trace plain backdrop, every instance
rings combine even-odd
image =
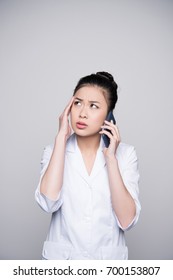
[[[142,206],[142,210],[139,222],[134,229],[126,233],[130,259],[173,259],[173,161],[173,112],[172,108],[173,100],[173,1],[169,0],[63,0],[10,0],[0,0],[0,7],[0,184],[0,259],[41,259],[42,246],[46,236],[51,216],[41,210],[34,200],[34,193],[38,183],[40,168],[40,161],[44,146],[53,143],[58,129],[58,118],[71,97],[75,86],[80,77],[98,71],[108,71],[113,75],[119,86],[119,99],[114,113],[121,133],[122,141],[134,145],[139,159],[140,177],[140,199]]]

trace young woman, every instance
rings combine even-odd
[[[42,255],[43,259],[128,259],[128,250],[125,243],[124,232],[136,224],[140,211],[140,205],[138,197],[138,182],[139,178],[137,157],[134,147],[121,142],[118,128],[114,123],[105,120],[109,112],[113,110],[117,101],[117,86],[111,74],[104,72],[98,72],[82,78],[81,78],[76,87],[72,98],[59,119],[59,130],[55,139],[54,145],[45,147],[41,163],[42,166],[40,180],[35,195],[37,201],[43,210],[52,213],[52,217],[49,230],[46,241],[44,243]],[[107,135],[111,141],[109,145],[106,149],[102,135]],[[71,126],[73,130],[72,134]]]

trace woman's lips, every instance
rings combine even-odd
[[[77,128],[82,129],[86,128],[87,126],[87,124],[81,122],[77,122],[76,125]]]

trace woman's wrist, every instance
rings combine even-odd
[[[118,162],[117,159],[115,155],[108,155],[105,157],[106,163],[111,165],[112,164],[117,164],[118,166]]]
[[[67,138],[67,137],[64,133],[60,132],[59,131],[55,138],[55,143],[58,143],[56,142],[61,143],[62,143],[66,144]]]

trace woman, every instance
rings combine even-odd
[[[117,86],[111,74],[104,72],[98,72],[82,78],[81,78],[76,87],[72,98],[59,119],[59,130],[55,139],[54,145],[46,147],[43,154],[40,180],[35,195],[37,201],[44,211],[52,213],[52,217],[49,232],[45,241],[42,254],[43,259],[128,259],[128,250],[125,243],[124,231],[135,225],[138,219],[140,210],[140,204],[138,198],[138,182],[139,178],[137,158],[134,147],[121,142],[118,128],[114,123],[105,120],[108,113],[113,110],[117,101]],[[110,140],[110,145],[106,148],[102,137],[103,134],[108,136]],[[71,135],[71,127],[74,131]],[[71,125],[69,123],[69,116]]]

